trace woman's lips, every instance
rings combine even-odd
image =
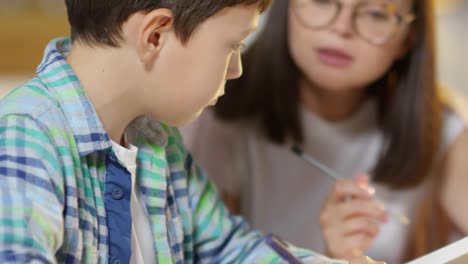
[[[334,66],[349,66],[353,61],[354,60],[352,56],[345,52],[338,49],[332,48],[318,48],[317,50],[316,48],[317,55],[320,61],[326,64]]]

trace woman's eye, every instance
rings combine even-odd
[[[373,10],[369,12],[368,13],[367,15],[372,19],[376,21],[385,21],[389,20],[390,16],[388,13],[380,11]]]
[[[314,0],[310,1],[310,2],[315,5],[320,5],[324,6],[329,5],[335,5],[335,2],[331,0]]]

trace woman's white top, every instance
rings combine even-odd
[[[195,161],[207,170],[208,174],[216,183],[219,189],[238,195],[241,199],[241,211],[253,226],[265,232],[273,232],[302,247],[324,252],[325,247],[319,221],[320,211],[333,186],[333,182],[319,171],[294,154],[287,145],[277,145],[270,142],[254,127],[240,124],[224,123],[214,118],[213,111],[206,111],[199,120],[182,130],[187,147],[192,151]],[[383,133],[377,128],[376,105],[375,101],[368,101],[350,118],[341,122],[331,122],[323,120],[302,108],[301,112],[304,134],[303,150],[333,169],[343,177],[350,178],[361,172],[369,172],[374,167],[383,148]],[[380,233],[366,254],[373,258],[393,263],[401,263],[412,225],[403,225],[390,216],[388,223],[381,225]],[[390,189],[376,184],[376,195],[385,203],[387,210],[404,213],[413,221],[416,216],[417,208],[429,183],[425,182],[416,188],[404,191]],[[453,142],[466,126],[461,117],[452,111],[446,111],[444,117],[443,148]]]

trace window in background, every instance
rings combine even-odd
[[[35,68],[40,61],[44,47],[51,38],[69,34],[69,28],[65,13],[64,1],[54,0],[0,0],[0,96],[5,89],[11,88],[12,84],[17,85],[26,80],[34,74]],[[466,25],[468,25],[468,0],[434,0],[437,8],[436,23],[438,31],[438,37],[437,41],[439,69],[438,74],[442,83],[468,97],[468,53],[461,52],[468,46],[468,34],[466,34]],[[251,42],[256,36],[251,36],[246,43]],[[263,16],[260,24],[264,23]]]
[[[69,35],[69,29],[63,0],[0,0],[0,96],[2,96],[16,86],[27,80],[34,75],[35,69],[40,62],[45,47],[49,40],[55,37]]]
[[[33,74],[36,66],[40,61],[44,47],[51,38],[70,34],[64,6],[64,1],[56,0],[0,0],[0,75],[23,74]]]
[[[438,32],[437,44],[438,48],[438,61],[439,65],[438,74],[442,84],[455,90],[460,92],[466,98],[468,98],[468,53],[464,52],[468,44],[468,36],[467,32],[468,18],[468,0],[437,0],[436,3],[438,8],[436,18],[436,24]]]

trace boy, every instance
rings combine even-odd
[[[184,124],[193,119],[208,105],[214,104],[223,91],[225,80],[239,77],[242,71],[239,54],[243,39],[255,28],[258,13],[267,7],[268,0],[66,0],[73,38],[53,40],[48,46],[35,78],[18,88],[0,102],[0,263],[215,263],[226,262],[261,263],[278,262],[281,257],[266,245],[261,234],[249,231],[242,220],[229,215],[217,197],[214,189],[183,147],[177,129],[169,127]],[[295,254],[312,262],[329,261],[322,256],[292,248]],[[135,129],[142,126],[152,126],[151,133]]]

